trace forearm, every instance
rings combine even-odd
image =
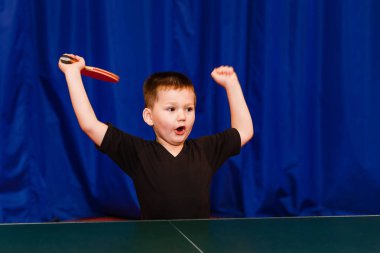
[[[89,100],[82,81],[81,76],[79,71],[71,71],[65,75],[73,108],[79,124],[81,128],[95,143],[95,144],[100,145],[106,131],[107,127],[106,125],[98,120]]]
[[[97,119],[89,100],[87,94],[83,85],[81,77],[80,72],[76,71],[72,71],[72,72],[65,75],[73,108],[79,124],[82,129],[84,130],[94,122],[98,120]]]
[[[241,137],[241,146],[245,145],[253,136],[254,132],[253,124],[251,116],[247,105],[239,82],[236,82],[226,87],[225,86],[226,90],[230,109],[231,117],[231,127],[238,130]]]

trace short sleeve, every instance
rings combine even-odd
[[[101,144],[98,148],[101,152],[106,154],[124,171],[129,175],[132,176],[136,167],[138,160],[138,151],[143,144],[144,144],[144,140],[138,137],[133,136],[122,131],[115,127],[111,124],[109,124],[105,135]]]
[[[215,171],[230,157],[236,155],[240,153],[241,145],[241,140],[239,132],[234,128],[232,128],[219,133],[214,135],[202,137],[199,139],[202,146],[205,151],[208,160],[214,171]]]

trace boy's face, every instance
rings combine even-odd
[[[149,116],[150,120],[148,124],[152,126],[155,132],[157,140],[159,143],[169,150],[178,147],[182,147],[185,141],[191,132],[195,119],[195,93],[190,89],[159,89],[157,95],[157,99],[150,110],[150,114]]]

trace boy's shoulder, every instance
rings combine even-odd
[[[210,147],[207,145],[227,145],[232,144],[230,145],[239,144],[240,147],[240,135],[236,128],[230,128],[220,132],[208,135],[201,136],[196,138],[193,138],[188,140],[189,144],[201,145],[206,148]]]

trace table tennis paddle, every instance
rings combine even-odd
[[[82,70],[81,73],[82,75],[104,81],[109,82],[117,83],[120,79],[119,76],[113,73],[100,68],[93,67],[89,66],[85,66]],[[64,54],[60,57],[60,61],[65,64],[71,64],[78,61],[74,58],[66,54]]]

